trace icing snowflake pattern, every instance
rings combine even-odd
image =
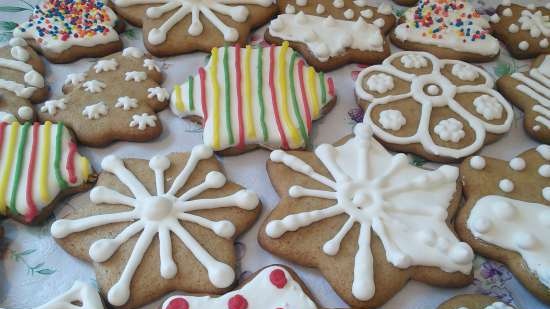
[[[458,142],[465,136],[465,132],[463,130],[463,124],[459,121],[454,118],[445,119],[440,121],[434,128],[434,132],[444,141],[450,141],[454,143]]]
[[[117,99],[117,102],[115,103],[115,107],[120,108],[121,108],[124,110],[128,110],[139,107],[138,106],[138,100],[134,98],[131,98],[127,96],[125,96]]]
[[[140,115],[133,115],[130,123],[130,127],[136,127],[140,130],[144,130],[148,127],[154,127],[156,126],[157,116],[154,115],[150,115],[146,113],[144,113]]]
[[[63,97],[62,99],[53,100],[49,100],[44,103],[44,105],[40,109],[41,112],[46,112],[50,114],[51,115],[55,115],[58,109],[64,110],[66,107],[66,101]]]
[[[247,210],[255,209],[260,201],[255,193],[244,189],[228,196],[205,199],[192,199],[206,190],[220,188],[226,184],[226,177],[218,171],[209,172],[202,183],[177,196],[178,191],[185,185],[201,160],[210,159],[213,155],[213,149],[204,145],[194,146],[184,167],[174,179],[169,189],[165,191],[165,172],[172,164],[168,157],[161,155],[153,157],[149,162],[149,167],[154,171],[157,194],[151,194],[140,180],[128,169],[120,158],[110,155],[103,159],[101,166],[104,171],[114,174],[119,180],[129,188],[133,196],[127,196],[112,189],[102,186],[96,186],[90,193],[90,199],[95,204],[120,204],[128,206],[131,210],[122,212],[96,215],[79,219],[71,220],[64,219],[56,221],[51,228],[52,235],[57,238],[64,238],[70,234],[113,223],[124,222],[131,223],[113,239],[100,239],[92,244],[89,251],[91,259],[99,264],[109,260],[122,245],[135,235],[140,234],[129,258],[118,280],[109,290],[107,296],[109,303],[116,306],[124,305],[130,297],[130,285],[135,272],[141,262],[143,254],[148,250],[157,233],[160,241],[160,271],[162,278],[169,279],[177,275],[177,267],[172,255],[170,233],[174,233],[207,271],[210,282],[217,288],[225,288],[231,285],[236,277],[234,271],[230,266],[215,259],[200,244],[183,226],[180,221],[193,222],[211,230],[218,236],[224,238],[231,238],[236,232],[234,224],[227,220],[213,221],[189,212],[205,209],[214,209],[234,206]]]
[[[108,111],[108,109],[107,105],[103,102],[98,102],[98,103],[86,106],[83,110],[82,114],[89,119],[98,119],[102,117],[103,116],[107,115]]]
[[[149,88],[148,91],[148,98],[155,98],[159,101],[162,102],[167,100],[170,96],[170,95],[166,89],[161,87],[156,87],[152,88]]]
[[[90,80],[85,82],[81,85],[83,86],[85,91],[93,93],[97,93],[101,92],[106,88],[106,84],[100,81],[96,80]]]

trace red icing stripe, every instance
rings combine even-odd
[[[36,217],[37,213],[37,208],[34,202],[33,197],[33,186],[35,166],[36,164],[37,150],[39,142],[39,133],[40,123],[34,123],[32,129],[32,142],[31,151],[28,170],[27,176],[26,193],[26,199],[28,207],[28,211],[25,215],[25,221],[30,222]]]
[[[329,91],[329,95],[333,97],[335,96],[335,91],[333,79],[330,76],[327,80]]]
[[[283,128],[279,114],[276,92],[274,83],[275,67],[275,49],[272,45],[270,48],[269,79],[269,85],[274,113],[275,118],[278,131],[281,138],[282,148],[284,149],[288,149],[290,148]]]
[[[305,64],[304,60],[300,59],[298,62],[298,70],[300,86],[301,93],[306,119],[306,123],[308,132],[311,132],[312,126],[311,114],[310,113],[309,104],[306,91],[303,73],[304,64]]]
[[[77,182],[77,178],[75,172],[74,158],[77,150],[77,147],[75,143],[71,141],[70,143],[69,141],[69,150],[67,158],[66,167],[66,169],[68,173],[69,178],[69,182],[73,184]]]
[[[203,124],[207,122],[208,117],[208,113],[206,101],[206,87],[205,83],[206,79],[206,71],[201,67],[198,72],[199,74],[200,79],[201,99],[201,103],[203,114]]]
[[[243,115],[242,88],[241,90],[242,85],[241,62],[241,48],[239,44],[234,46],[235,54],[235,62],[236,82],[237,106],[238,110],[237,114],[238,120],[239,139],[237,147],[243,149],[245,146],[245,139],[244,124]]]

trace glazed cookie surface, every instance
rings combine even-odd
[[[255,221],[260,211],[259,199],[256,194],[228,181],[221,172],[221,167],[208,146],[198,145],[189,153],[177,153],[166,156],[158,155],[149,160],[133,159],[121,159],[112,155],[105,157],[101,164],[103,171],[100,175],[97,185],[89,194],[90,201],[85,203],[68,217],[54,222],[51,228],[52,235],[62,247],[72,255],[93,263],[101,292],[112,306],[124,308],[138,308],[175,290],[197,293],[219,294],[224,292],[234,283],[236,262],[234,240]]]
[[[355,88],[359,104],[365,111],[364,122],[372,126],[375,136],[387,147],[396,151],[411,152],[435,162],[450,162],[459,160],[480,150],[484,145],[495,141],[509,130],[513,119],[513,111],[511,106],[494,88],[494,81],[490,75],[482,69],[462,61],[454,60],[441,60],[428,53],[403,51],[393,54],[380,65],[371,66],[361,72],[357,78]]]
[[[534,149],[529,150],[509,161],[505,161],[486,157],[476,156],[466,159],[460,167],[466,200],[466,204],[460,211],[456,221],[456,228],[460,238],[469,243],[477,253],[505,264],[523,285],[534,295],[544,302],[550,303],[550,240],[546,236],[550,230],[550,145],[541,145]]]
[[[392,6],[384,1],[379,7],[369,6],[369,1],[363,0],[350,1],[336,0],[284,0],[277,3],[281,12],[276,19],[272,20],[265,33],[265,37],[268,42],[281,45],[284,41],[289,41],[290,45],[304,56],[308,63],[320,70],[326,71],[335,69],[348,63],[355,62],[367,64],[379,63],[390,54],[389,45],[384,35],[392,28],[396,20],[392,13]]]
[[[68,63],[86,57],[101,57],[115,52],[122,49],[122,42],[117,32],[123,29],[123,24],[107,4],[108,1],[100,0],[69,0],[65,1],[49,0],[42,0],[34,9],[28,21],[21,23],[13,32],[14,37],[24,39],[51,62],[56,63]]]
[[[159,136],[162,132],[162,125],[156,114],[168,105],[169,92],[160,86],[163,79],[160,64],[143,53],[139,48],[130,47],[121,52],[110,55],[99,60],[86,72],[68,74],[63,87],[64,96],[44,102],[40,107],[39,117],[41,120],[62,121],[74,131],[77,139],[83,144],[96,147],[105,146],[116,140],[140,142],[151,140]]]
[[[354,128],[355,136],[343,140],[335,146],[324,144],[317,147],[314,153],[297,151],[287,152],[280,150],[273,151],[267,165],[268,173],[281,201],[260,227],[259,244],[271,253],[301,265],[318,268],[339,296],[352,307],[376,308],[388,301],[411,279],[439,286],[456,287],[468,285],[471,281],[473,253],[468,245],[458,240],[449,224],[458,206],[461,194],[457,167],[443,166],[433,171],[424,170],[410,165],[405,154],[390,155],[373,137],[370,129],[365,124],[359,124]]]
[[[440,305],[437,309],[515,309],[515,307],[509,305],[499,301],[493,297],[482,295],[460,295],[452,298]]]
[[[214,48],[208,63],[204,68],[200,68],[197,75],[189,77],[183,84],[175,86],[170,99],[171,110],[178,116],[202,123],[203,127],[203,142],[215,150],[227,155],[238,154],[259,146],[269,149],[297,149],[307,147],[312,129],[312,122],[327,113],[336,102],[336,97],[333,80],[322,72],[317,72],[311,67],[285,42],[282,46],[274,46],[253,48],[249,46],[242,48],[238,46],[218,48]]]

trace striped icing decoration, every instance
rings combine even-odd
[[[197,75],[188,78],[183,84],[175,86],[171,96],[171,110],[180,117],[196,116],[203,118],[204,134],[204,143],[212,146],[216,151],[232,147],[243,148],[248,145],[261,144],[274,148],[293,149],[302,148],[307,144],[313,121],[321,117],[324,106],[335,98],[335,93],[332,79],[310,68],[286,42],[281,46],[277,46],[253,48],[249,46],[242,48],[238,45],[230,47],[214,48],[208,64],[199,70]]]
[[[0,122],[0,214],[5,215],[9,213],[24,216],[25,220],[30,222],[39,214],[40,210],[48,206],[62,190],[74,186],[79,186],[88,179],[91,169],[90,165],[87,159],[79,154],[68,130],[60,123],[55,125],[48,121],[44,124],[34,123],[20,124],[16,122],[9,124]]]

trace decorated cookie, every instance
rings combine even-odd
[[[395,18],[392,13],[392,6],[385,1],[377,7],[369,6],[367,0],[358,0],[345,2],[341,0],[282,0],[277,3],[282,13],[272,20],[264,36],[269,43],[280,44],[286,41],[306,58],[307,62],[316,68],[325,71],[334,69],[351,62],[355,62],[367,64],[379,63],[390,54],[389,45],[384,35],[395,25]]]
[[[40,306],[34,308],[36,309],[61,309],[70,308],[93,309],[103,309],[104,307],[98,292],[94,287],[81,281],[77,281],[73,284],[72,288],[63,294],[53,299],[49,302]]]
[[[48,94],[48,89],[45,83],[44,74],[45,70],[43,62],[37,54],[28,46],[26,41],[18,38],[12,38],[7,46],[0,48],[0,121],[8,122],[21,121],[29,121],[34,119],[34,114],[31,103],[36,103],[45,99]]]
[[[244,44],[251,30],[264,24],[276,13],[277,9],[272,0],[237,0],[229,1],[191,0],[113,0],[116,11],[124,18],[136,26],[143,27],[144,45],[152,54],[162,57],[198,51],[208,52],[214,47],[237,43]]]
[[[198,70],[198,75],[189,77],[183,84],[175,86],[170,99],[170,107],[177,116],[190,119],[202,123],[204,143],[225,154],[237,154],[256,147],[294,149],[306,147],[312,128],[312,121],[318,119],[332,108],[336,100],[334,85],[332,79],[308,66],[286,42],[281,46],[273,46],[265,48],[239,47],[214,48],[208,64]]]
[[[550,231],[550,145],[541,145],[536,148],[527,151],[509,161],[504,161],[487,157],[475,156],[465,159],[460,168],[466,201],[465,206],[461,209],[456,221],[456,228],[460,238],[469,243],[477,253],[505,264],[523,285],[534,295],[545,302],[550,303],[550,240],[547,236]]]
[[[253,224],[260,211],[259,200],[256,194],[226,180],[211,148],[200,144],[190,152],[155,156],[150,160],[128,159],[124,160],[112,155],[105,157],[101,164],[103,170],[96,186],[90,193],[90,202],[84,204],[67,218],[55,222],[51,228],[51,233],[65,250],[77,257],[94,263],[99,286],[111,305],[132,308],[140,307],[174,290],[196,293],[218,294],[227,290],[234,282],[236,261],[233,244],[236,237]]]
[[[550,2],[547,3],[545,7],[536,7],[535,4],[530,4],[526,7],[518,4],[512,4],[511,0],[503,0],[501,4],[497,8],[496,12],[489,18],[496,37],[503,41],[506,47],[513,57],[520,59],[534,58],[539,55],[550,53]]]
[[[497,86],[500,92],[511,102],[523,110],[525,116],[524,121],[524,128],[535,139],[543,143],[550,144],[550,55],[541,55],[533,62],[532,67],[528,72],[520,73],[514,73],[500,78],[497,82]]]
[[[392,0],[397,4],[403,6],[411,6],[415,5],[418,1],[419,0]]]
[[[261,270],[252,275],[235,290],[220,296],[194,296],[180,295],[172,296],[163,302],[161,309],[204,309],[208,308],[249,309],[285,308],[308,309],[313,309],[322,308],[315,301],[303,283],[293,271],[286,267],[279,265],[272,265]]]
[[[458,206],[461,196],[458,168],[446,165],[432,171],[421,169],[409,164],[406,154],[391,155],[375,140],[369,127],[364,124],[359,124],[354,128],[355,136],[345,139],[334,146],[326,144],[321,145],[313,152],[286,152],[282,150],[273,151],[267,164],[268,173],[281,201],[260,227],[259,242],[263,248],[276,255],[301,265],[318,268],[340,297],[352,307],[375,308],[385,303],[411,279],[435,285],[449,287],[465,286],[473,280],[471,276],[473,253],[468,245],[458,240],[449,224]]]
[[[168,104],[169,93],[159,85],[163,79],[160,64],[135,47],[129,47],[123,51],[103,58],[95,63],[87,72],[68,74],[63,89],[65,96],[47,101],[40,106],[39,118],[43,120],[62,121],[74,131],[78,140],[83,144],[97,147],[104,146],[116,140],[133,141],[147,141],[155,138],[161,134],[162,126],[155,112],[165,108]]]
[[[420,0],[417,5],[408,9],[400,19],[398,25],[393,31],[390,36],[392,43],[405,50],[416,50],[429,52],[443,59],[454,59],[472,62],[485,62],[493,60],[498,56],[500,48],[498,40],[491,35],[489,22],[484,19],[466,0]]]
[[[504,303],[500,301],[493,297],[481,295],[460,295],[452,298],[440,305],[437,309],[515,309],[515,307]]]
[[[365,111],[364,122],[372,126],[375,135],[384,145],[393,150],[411,152],[433,161],[446,162],[459,160],[480,150],[484,144],[493,142],[509,130],[513,119],[513,111],[510,104],[493,88],[495,82],[488,73],[482,69],[462,61],[454,60],[441,60],[426,52],[410,52],[406,51],[393,54],[380,65],[368,67],[360,73],[356,81],[356,92],[359,104]]]
[[[56,63],[68,63],[86,57],[101,57],[116,52],[122,48],[122,43],[117,31],[122,30],[124,25],[107,5],[107,0],[42,0],[34,9],[27,22],[22,23],[15,28],[13,32],[14,37],[24,39],[51,62]]]

